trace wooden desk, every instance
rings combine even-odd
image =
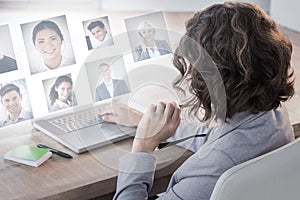
[[[89,199],[93,198],[102,199],[112,199],[116,187],[118,162],[119,157],[130,150],[132,142],[131,139],[101,148],[93,151],[78,155],[72,152],[44,134],[32,128],[30,122],[17,124],[14,128],[8,127],[0,129],[0,154],[2,158],[0,161],[0,199],[59,199]],[[36,168],[9,161],[3,160],[3,156],[5,153],[19,144],[24,144],[35,145],[39,143],[43,143],[71,154],[75,159],[69,160],[55,155],[40,166]],[[155,182],[151,193],[155,194],[165,191],[170,178],[172,174],[192,153],[182,148],[176,146],[172,146],[167,149],[163,149],[156,153],[158,160],[158,170],[155,175]],[[298,123],[295,127],[300,127]]]
[[[0,199],[88,199],[100,197],[96,199],[111,199],[116,187],[117,178],[118,158],[131,149],[131,139],[101,148],[93,151],[78,155],[72,152],[42,133],[32,128],[30,122],[25,122],[17,125],[13,128],[9,127],[2,128],[0,131],[0,154],[2,158],[0,161]],[[9,150],[20,144],[35,145],[39,143],[43,143],[71,154],[75,159],[69,160],[55,155],[40,166],[36,168],[4,160],[3,155]],[[161,150],[156,153],[158,158],[158,170],[155,176],[156,183],[152,190],[155,193],[164,191],[171,175],[192,153],[182,148],[173,146],[168,149]]]

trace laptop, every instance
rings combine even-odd
[[[134,136],[136,129],[135,127],[128,127],[119,125],[114,123],[104,122],[98,114],[97,115],[99,109],[105,105],[103,104],[99,104],[94,106],[82,106],[78,108],[74,108],[66,112],[62,112],[57,114],[33,120],[32,123],[34,127],[54,139],[68,148],[78,154],[98,148],[119,141],[129,138]]]
[[[96,50],[91,55],[97,55],[96,59],[87,59],[78,74],[73,86],[73,94],[77,94],[75,100],[80,100],[77,105],[72,107],[53,112],[46,116],[32,121],[33,127],[39,130],[75,152],[78,153],[82,153],[88,151],[119,141],[129,138],[134,136],[136,128],[122,126],[114,123],[104,122],[98,114],[100,109],[114,102],[125,103],[131,91],[126,74],[126,70],[123,58],[124,57],[119,55],[100,59]],[[102,78],[101,79],[99,68],[103,63],[107,63],[103,66],[109,66],[114,89],[116,93],[112,99],[108,90],[108,89],[103,90],[102,84],[105,88]],[[126,91],[124,85],[128,85]]]
[[[32,120],[34,127],[57,141],[77,153],[82,153],[88,151],[129,138],[134,137],[136,131],[136,127],[129,127],[123,126],[113,123],[104,122],[98,114],[98,110],[111,103],[116,102],[126,104],[144,113],[150,104],[161,101],[168,101],[179,102],[170,85],[170,80],[177,76],[177,71],[172,68],[159,65],[146,65],[136,68],[130,72],[131,79],[130,84],[131,92],[111,98],[91,103],[87,100],[89,104],[85,105],[81,104],[72,108],[53,113],[42,118]],[[96,74],[95,69],[102,60],[95,59],[96,61],[85,63],[85,69],[87,73],[78,73],[77,81],[79,84],[75,87],[76,95],[82,98],[89,96],[94,92],[97,84],[97,78],[92,78]],[[120,72],[123,61],[120,58],[109,63],[116,63],[116,71]],[[123,76],[122,79],[126,80],[127,76]],[[89,81],[86,85],[83,81]],[[88,90],[90,86],[90,95]],[[146,74],[148,76],[140,76]]]

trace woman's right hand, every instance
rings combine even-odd
[[[159,144],[175,134],[176,130],[179,125],[181,117],[180,116],[180,109],[178,105],[174,103],[164,103],[162,102],[157,105],[151,105],[143,116],[137,128],[136,135],[133,143],[132,152],[145,152],[152,153]]]

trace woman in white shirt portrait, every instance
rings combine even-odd
[[[56,69],[62,66],[67,66],[75,63],[75,58],[69,58],[62,56],[62,48],[64,37],[58,25],[54,22],[48,20],[42,21],[37,24],[34,28],[32,34],[32,40],[34,45],[36,49],[39,53],[42,59],[42,64],[32,70],[32,74],[46,71]]]
[[[62,75],[64,76],[59,76],[56,80],[54,84],[51,88],[49,95],[50,100],[50,104],[49,111],[51,112],[67,108],[71,107],[75,104],[73,103],[72,86],[73,86],[72,79],[67,75]]]
[[[154,57],[171,53],[171,50],[166,40],[159,40],[155,38],[155,29],[153,25],[148,21],[142,21],[137,27],[137,32],[142,41],[140,45],[136,47],[133,51],[133,55],[134,59],[135,62],[147,59]]]

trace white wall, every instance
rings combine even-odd
[[[99,9],[103,10],[107,10],[130,11],[142,11],[153,10],[174,11],[184,12],[193,11],[197,11],[206,7],[212,4],[225,2],[225,0],[99,0]],[[238,1],[242,1],[246,2],[255,3],[269,13],[270,0],[236,0]]]
[[[87,8],[91,10],[110,11],[150,11],[161,10],[165,11],[188,12],[192,12],[200,10],[212,4],[225,2],[227,0],[0,0],[0,8],[66,8],[70,9],[79,8]],[[247,2],[254,3],[261,7],[267,12],[269,12],[270,4],[270,0],[235,0],[238,1],[242,1]]]
[[[282,1],[284,0],[273,0],[271,1],[270,12],[271,16],[275,19],[277,23],[283,26],[297,31],[300,32],[300,14],[299,10],[300,6],[300,1],[296,0]]]

